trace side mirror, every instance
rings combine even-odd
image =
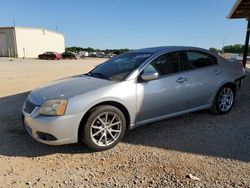
[[[158,72],[146,72],[148,73],[143,73],[141,76],[142,80],[147,81],[155,80],[158,79],[159,75]]]

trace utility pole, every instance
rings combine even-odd
[[[222,52],[224,53],[225,42],[225,38],[223,38],[223,43]]]
[[[250,32],[250,17],[248,20],[247,29],[245,43],[244,49],[243,60],[243,64],[245,68],[246,66],[247,59],[248,49],[249,44]]]
[[[16,26],[15,19],[14,17],[13,19],[13,26],[15,27]]]

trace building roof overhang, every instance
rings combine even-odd
[[[226,17],[229,19],[239,19],[244,18],[250,20],[250,0],[237,0],[233,7],[232,8],[228,16]]]

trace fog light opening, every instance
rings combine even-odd
[[[38,137],[43,140],[48,141],[55,141],[58,139],[56,137],[50,134],[41,132],[37,132]]]

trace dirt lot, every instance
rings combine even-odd
[[[92,58],[76,60],[70,60],[52,61],[33,59],[12,59],[0,58],[0,84],[2,88],[0,91],[0,97],[1,97],[31,90],[40,85],[48,82],[54,80],[62,78],[76,74],[81,74],[87,72],[94,67],[105,60],[105,59]]]
[[[216,116],[207,111],[193,113],[137,128],[129,133],[122,142],[112,149],[104,152],[93,152],[82,144],[78,144],[62,146],[49,146],[38,143],[25,133],[21,124],[20,115],[20,110],[28,91],[44,83],[67,76],[85,72],[100,63],[101,59],[90,59],[70,61],[8,60],[0,58],[0,187],[124,187],[250,187],[250,73],[248,73],[233,109],[229,114],[222,116]],[[200,180],[193,180],[185,177],[189,174],[197,176]]]

